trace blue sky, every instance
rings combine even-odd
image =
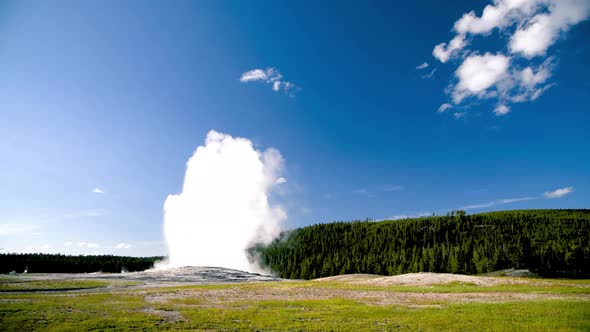
[[[162,239],[162,205],[168,195],[180,192],[187,160],[211,129],[252,140],[261,149],[275,147],[285,158],[287,184],[277,199],[288,211],[288,228],[327,221],[408,216],[466,208],[471,213],[494,210],[534,208],[587,208],[590,195],[590,27],[584,9],[580,17],[552,16],[552,7],[522,8],[503,16],[513,20],[478,21],[488,1],[357,2],[318,2],[142,1],[77,1],[65,2],[5,1],[0,4],[0,248],[6,251],[33,251],[143,255],[166,254]],[[272,80],[239,80],[249,71],[271,68],[282,73],[280,91],[273,91]],[[554,33],[546,42],[528,36],[527,26],[546,24],[543,36]],[[473,9],[474,17],[457,29],[452,26]],[[448,48],[453,38],[467,41],[459,49]],[[498,1],[492,9],[508,11],[508,0]],[[585,1],[568,0],[573,8],[586,5]],[[284,92],[285,81],[295,85]]]

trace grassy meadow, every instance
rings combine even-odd
[[[470,331],[590,331],[590,280],[531,279],[525,283],[511,283],[489,286],[457,282],[441,285],[384,285],[358,284],[341,281],[299,281],[163,287],[110,281],[79,280],[27,280],[16,277],[2,277],[0,283],[0,330],[5,331],[160,330],[249,331],[380,331],[404,330],[435,331],[439,330]]]

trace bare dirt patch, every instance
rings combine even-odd
[[[187,321],[179,312],[171,310],[164,310],[156,309],[152,307],[148,307],[141,310],[141,312],[149,314],[158,316],[164,319],[165,321],[170,322],[182,322]]]
[[[361,275],[356,274],[325,278],[314,280],[319,282],[326,281],[338,281],[347,282],[351,284],[379,286],[391,286],[395,285],[406,286],[423,286],[442,285],[454,283],[462,283],[480,286],[493,286],[511,284],[531,284],[530,280],[524,279],[500,277],[494,277],[472,276],[455,274],[439,273],[411,273],[402,275],[392,276]]]
[[[260,288],[246,289],[240,288],[218,289],[191,289],[168,293],[159,293],[147,295],[145,299],[149,302],[169,303],[169,301],[188,299],[197,300],[198,306],[207,307],[224,307],[229,303],[240,301],[254,303],[260,301],[289,301],[312,300],[323,300],[339,298],[349,299],[368,304],[381,305],[401,305],[408,306],[440,304],[469,303],[492,303],[560,299],[567,299],[588,300],[590,296],[580,295],[566,295],[531,293],[505,292],[442,293],[430,292],[421,293],[417,292],[399,292],[383,290],[358,290],[323,288],[319,283],[317,287],[287,288]]]
[[[362,281],[385,277],[381,275],[369,274],[344,274],[346,275],[342,275],[320,278],[312,280],[315,281],[332,281],[341,282]]]

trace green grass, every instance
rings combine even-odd
[[[0,278],[0,292],[12,292],[17,291],[21,292],[26,291],[54,291],[65,290],[86,289],[104,287],[110,284],[104,281],[88,280],[34,280],[10,278]]]
[[[586,302],[572,301],[548,301],[521,303],[477,304],[451,305],[445,308],[415,308],[400,306],[380,306],[368,305],[345,299],[332,299],[328,300],[282,301],[262,301],[250,304],[242,302],[242,306],[229,306],[225,308],[192,309],[186,308],[181,310],[182,314],[192,322],[186,327],[219,330],[351,330],[351,331],[400,329],[434,331],[441,330],[462,330],[533,331],[586,330],[590,329],[590,304]]]
[[[493,286],[479,286],[474,284],[455,282],[443,285],[421,286],[408,286],[400,285],[380,286],[357,284],[335,281],[303,281],[248,283],[240,284],[219,284],[169,287],[167,291],[171,292],[180,290],[197,289],[217,290],[230,289],[243,289],[243,290],[264,288],[265,289],[290,289],[295,291],[301,288],[317,288],[351,290],[368,291],[381,291],[417,293],[476,293],[480,292],[531,293],[556,294],[590,294],[590,280],[540,279],[531,279],[532,284],[505,284]]]
[[[590,331],[590,302],[587,291],[590,281],[545,280],[539,285],[515,285],[484,287],[467,284],[456,284],[427,287],[405,286],[386,287],[353,285],[335,282],[279,282],[152,288],[117,288],[84,292],[0,293],[0,331],[154,330],[159,329],[179,330],[264,331],[278,330],[301,331],[366,331],[403,330],[434,331]],[[276,301],[253,296],[249,298],[244,294],[298,294],[308,288],[319,288],[323,291],[358,290],[366,291],[370,299],[372,291],[389,292],[393,298],[399,293],[441,293],[506,292],[527,294],[535,293],[552,295],[552,301],[537,297],[530,301],[460,304],[442,299],[434,301],[417,300],[409,305],[384,305],[370,304],[362,299],[345,298],[340,295],[332,298],[296,300],[287,297]],[[49,280],[43,287],[61,288],[62,281]],[[183,319],[177,321],[161,313],[171,313]],[[160,296],[159,301],[149,300],[154,296]]]
[[[378,286],[332,282],[319,282],[314,285],[304,284],[300,287],[317,287],[335,289],[362,290],[372,291],[383,290],[394,292],[429,293],[465,293],[484,292],[488,293],[492,292],[521,293],[536,293],[559,294],[590,294],[590,283],[587,281],[576,283],[540,283],[539,285],[515,284],[508,284],[492,286],[480,286],[468,283],[453,283],[441,285],[423,286],[404,286],[400,285],[384,286]]]

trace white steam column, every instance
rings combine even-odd
[[[270,206],[269,195],[273,188],[285,181],[280,175],[283,163],[282,155],[276,149],[269,149],[263,152],[256,150],[250,140],[242,138],[236,138],[212,130],[208,134],[204,146],[199,146],[187,163],[187,167],[182,193],[175,195],[168,195],[164,205],[164,235],[167,243],[169,260],[157,267],[206,266],[215,266],[261,273],[260,267],[249,262],[246,249],[254,243],[268,243],[279,234],[281,224],[286,218],[286,214],[280,206]]]

